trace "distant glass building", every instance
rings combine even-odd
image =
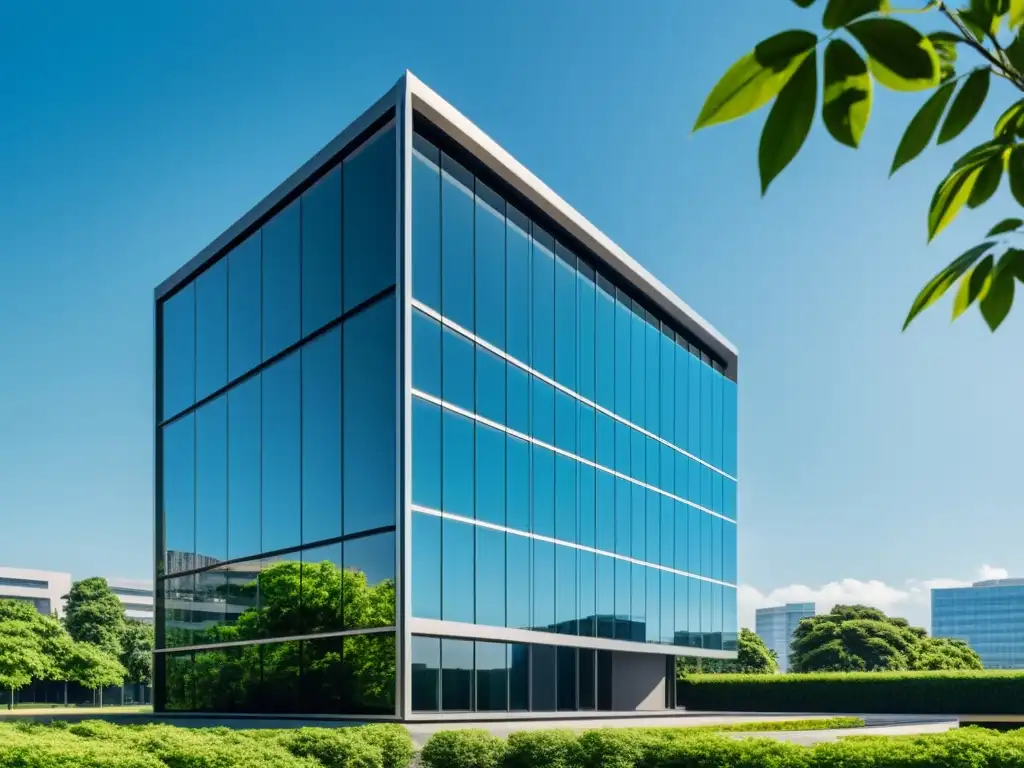
[[[674,656],[734,658],[736,638],[737,351],[707,323],[447,103],[409,74],[326,148],[156,291],[156,710],[298,714],[414,719],[528,716],[532,712],[650,711],[674,706]]]
[[[975,582],[971,587],[935,589],[931,591],[931,623],[933,636],[955,638],[967,642],[980,657],[985,669],[1024,669],[1024,579],[1000,579]]]
[[[785,605],[757,609],[755,615],[755,631],[769,649],[775,652],[780,672],[788,672],[790,650],[793,634],[801,619],[815,616],[815,603],[791,603]]]

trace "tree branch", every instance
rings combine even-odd
[[[999,59],[981,43],[977,41],[973,34],[968,30],[958,15],[950,10],[945,3],[940,1],[938,7],[940,11],[957,29],[963,37],[965,42],[992,65],[993,71],[1011,82],[1020,90],[1024,91],[1024,87],[1019,74],[1013,68],[1008,66],[1005,52],[993,35],[986,33],[988,38],[992,40],[994,46],[999,54]]]

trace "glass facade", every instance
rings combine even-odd
[[[970,587],[935,589],[931,591],[932,636],[954,638],[966,641],[980,657],[985,669],[1024,669],[1024,579],[1004,579],[979,582]]]
[[[701,340],[607,262],[418,114],[376,123],[237,234],[229,246],[157,299],[157,709],[193,711],[397,716],[436,712],[589,711],[616,706],[615,681],[635,662],[664,681],[674,655],[726,656],[736,650],[737,412],[735,356],[727,344]],[[406,119],[413,120],[411,148],[400,139]],[[615,661],[636,652],[645,660]]]
[[[158,705],[169,709],[221,712],[395,714],[397,470],[397,309],[396,305],[397,135],[393,124],[376,132],[228,252],[160,303],[159,475],[157,625]]]
[[[775,653],[778,663],[779,672],[789,672],[790,647],[794,633],[801,620],[815,615],[815,603],[790,603],[785,605],[757,609],[755,616],[755,631],[769,649]]]

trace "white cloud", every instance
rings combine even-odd
[[[776,588],[763,592],[750,585],[739,585],[737,598],[740,627],[755,627],[755,612],[757,608],[774,606],[797,602],[814,602],[818,613],[827,612],[836,604],[862,604],[878,608],[888,614],[906,618],[914,625],[930,628],[930,589],[966,586],[974,581],[950,578],[912,579],[897,587],[878,580],[864,580],[845,578],[816,587],[800,584],[793,584]],[[987,565],[979,567],[977,580],[1008,578],[1008,570]]]

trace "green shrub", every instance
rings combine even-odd
[[[116,742],[76,738],[65,731],[45,729],[26,729],[4,728],[0,733],[0,765],[4,768],[167,768],[165,763],[155,756],[131,749],[128,745]]]
[[[409,733],[405,727],[396,723],[383,723],[362,726],[350,729],[367,742],[378,747],[382,754],[384,768],[409,768],[415,755],[415,748]]]
[[[523,731],[511,733],[507,740],[503,762],[504,768],[535,768],[539,766],[546,768],[574,768],[578,762],[577,753],[578,737],[576,733],[566,730],[546,730],[544,731]]]
[[[631,768],[639,763],[645,752],[645,741],[651,740],[638,732],[645,729],[621,729],[608,728],[583,732],[577,740],[577,755],[581,768]]]
[[[766,712],[986,715],[1024,714],[1024,672],[1018,671],[965,672],[827,673],[771,675],[691,675],[678,682],[679,702],[692,710]]]
[[[770,721],[742,722],[720,725],[698,726],[692,730],[703,730],[721,732],[766,732],[823,730],[856,728],[865,726],[865,721],[859,717],[832,717],[828,718]]]
[[[345,729],[303,728],[287,733],[279,741],[295,756],[314,759],[325,768],[384,768],[384,761],[381,748],[355,732],[360,729]]]
[[[470,729],[455,731],[438,731],[427,740],[420,754],[421,760],[429,768],[497,768],[501,763],[505,749],[505,741],[483,730]]]

